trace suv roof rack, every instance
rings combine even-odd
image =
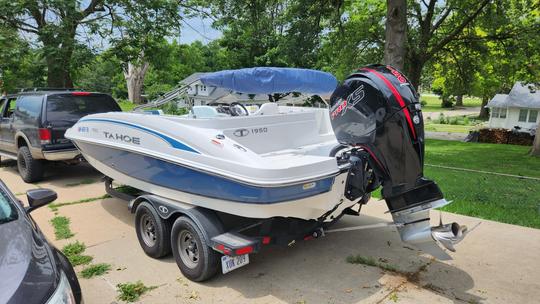
[[[83,89],[71,88],[63,88],[45,87],[34,87],[30,88],[21,88],[19,92],[28,92],[47,91],[84,91]]]

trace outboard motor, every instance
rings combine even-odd
[[[331,98],[330,116],[335,135],[342,145],[354,148],[348,159],[353,160],[348,174],[358,177],[358,164],[367,165],[358,159],[364,159],[374,176],[367,184],[361,185],[357,182],[346,187],[346,197],[351,188],[358,192],[362,190],[371,191],[380,183],[382,187],[382,194],[397,226],[402,239],[439,258],[450,258],[447,254],[434,244],[434,239],[446,248],[454,252],[453,245],[461,240],[466,232],[466,227],[454,223],[431,228],[429,221],[429,209],[443,206],[448,204],[438,186],[435,182],[425,178],[423,174],[424,156],[424,129],[421,108],[416,91],[404,75],[391,66],[371,65],[360,69],[348,77],[334,92]],[[349,176],[347,182],[358,180]]]

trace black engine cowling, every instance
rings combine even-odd
[[[437,200],[443,197],[439,187],[433,182],[423,177],[424,149],[424,129],[421,108],[416,91],[405,76],[391,66],[372,65],[360,69],[348,77],[334,92],[331,98],[330,117],[335,134],[339,142],[343,144],[356,147],[369,154],[369,162],[378,179],[382,182],[382,194],[392,212],[416,205]]]

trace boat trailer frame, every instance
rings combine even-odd
[[[209,213],[214,214],[218,212],[200,207],[190,206],[180,202],[143,192],[139,195],[132,195],[119,191],[113,187],[113,180],[108,177],[103,177],[106,191],[109,195],[129,202],[128,209],[134,214],[138,206],[143,201],[149,202],[163,220],[168,220],[181,214],[189,217],[199,224],[201,230],[211,242],[213,249],[225,255],[236,256],[248,253],[258,253],[264,245],[271,245],[269,244],[292,246],[299,241],[315,239],[324,236],[329,233],[343,232],[396,226],[396,224],[387,222],[334,229],[327,229],[342,217],[336,217],[332,222],[324,222],[324,218],[317,220],[308,220],[285,218],[274,218],[248,221],[247,224],[227,229],[209,220]],[[277,224],[282,227],[287,224],[291,227],[287,230],[278,234],[272,232]],[[343,214],[360,215],[359,210],[348,210]],[[296,233],[290,232],[296,229]]]

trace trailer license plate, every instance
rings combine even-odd
[[[232,257],[228,256],[222,256],[221,258],[222,270],[223,274],[225,274],[231,271],[246,265],[249,264],[249,254],[245,254],[245,255],[236,256]]]

